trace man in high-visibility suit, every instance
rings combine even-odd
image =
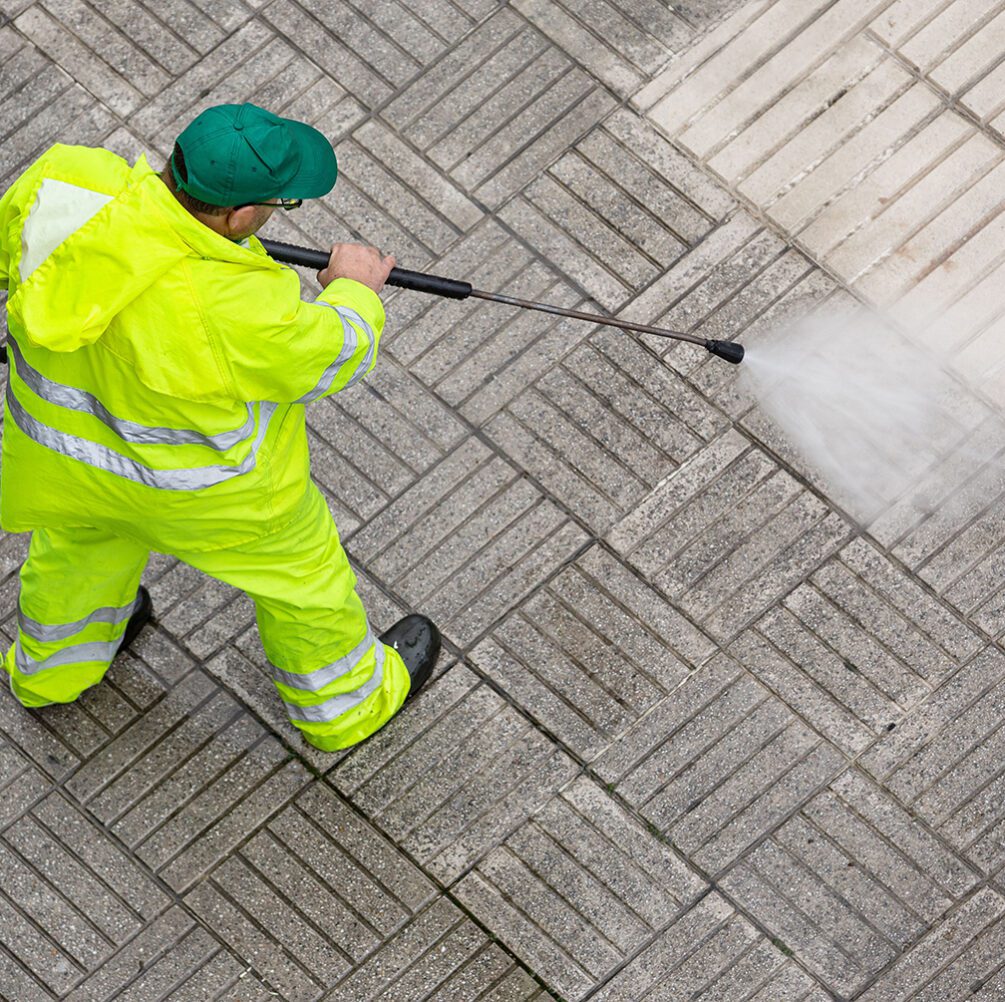
[[[32,531],[28,560],[21,571],[17,639],[3,659],[13,693],[28,708],[71,701],[100,678],[151,616],[150,598],[139,582],[151,549],[172,555],[251,596],[277,690],[293,723],[312,745],[327,751],[354,745],[381,727],[428,678],[440,649],[440,635],[428,618],[409,615],[377,639],[371,629],[327,506],[310,479],[304,405],[357,383],[374,365],[385,313],[378,295],[395,260],[361,245],[337,244],[318,279],[324,289],[313,303],[302,301],[298,275],[270,258],[253,234],[274,211],[329,192],[336,181],[337,163],[330,143],[313,128],[247,104],[214,106],[196,117],[178,138],[171,159],[159,175],[141,155],[134,166],[104,149],[54,145],[0,198],[0,276],[8,284],[9,370],[3,433],[0,522],[7,532]]]

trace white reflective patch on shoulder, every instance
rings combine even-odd
[[[20,278],[23,283],[31,274],[64,240],[81,227],[111,200],[111,196],[52,178],[45,178],[41,185],[22,232],[22,252],[20,262]]]

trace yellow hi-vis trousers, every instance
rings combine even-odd
[[[372,631],[355,588],[356,583],[327,506],[312,484],[295,519],[280,531],[232,548],[202,552],[172,552],[182,561],[244,591],[254,602],[263,647],[272,667],[273,680],[292,722],[313,746],[329,751],[357,744],[384,725],[401,707],[411,685],[407,670],[397,651],[380,643]],[[151,548],[100,527],[35,530],[21,575],[17,640],[3,659],[13,692],[26,707],[68,702],[101,680],[115,656],[136,603],[137,589]]]

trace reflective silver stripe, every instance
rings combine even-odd
[[[351,692],[337,695],[326,701],[313,706],[300,706],[284,701],[290,719],[294,721],[317,722],[325,722],[332,721],[358,706],[381,686],[385,654],[384,644],[377,643],[375,650],[375,669],[370,679],[359,688]]]
[[[8,382],[6,400],[9,414],[19,429],[35,442],[56,452],[121,477],[153,488],[167,490],[195,490],[207,488],[248,472],[255,467],[258,452],[277,404],[264,402],[259,405],[259,429],[249,453],[238,466],[211,466],[183,469],[158,470],[135,461],[103,445],[49,427],[28,414],[14,395],[12,385]]]
[[[376,342],[369,327],[367,327],[369,342],[369,346],[366,356],[350,379],[346,383],[344,389],[352,386],[365,376],[368,372],[372,363],[376,349]]]
[[[27,362],[15,340],[9,337],[8,343],[12,348],[16,362],[16,373],[38,396],[52,404],[92,415],[127,442],[142,444],[197,444],[219,451],[225,451],[247,438],[254,428],[254,411],[252,404],[247,404],[247,417],[242,427],[213,435],[206,435],[196,430],[174,429],[143,425],[112,415],[98,399],[88,392],[56,382],[38,372]]]
[[[113,641],[84,643],[67,647],[40,661],[36,661],[24,653],[19,638],[15,643],[15,665],[21,673],[27,675],[34,674],[46,669],[84,662],[110,662],[115,656],[121,643],[121,637]]]
[[[20,629],[31,638],[42,643],[60,641],[72,636],[93,623],[105,623],[114,625],[128,619],[139,605],[139,597],[122,607],[102,607],[86,617],[73,623],[54,625],[43,624],[24,615],[19,607],[17,616]]]
[[[304,691],[318,691],[330,683],[351,671],[368,652],[376,642],[376,638],[367,625],[367,632],[363,640],[350,652],[334,662],[313,671],[304,673],[295,673],[273,666],[272,673],[276,682]]]
[[[369,350],[366,358],[367,366],[355,373],[347,385],[352,385],[360,376],[361,370],[364,374],[373,356],[374,346],[374,337],[372,329],[357,312],[345,307],[337,307],[319,300],[314,303],[335,310],[342,322],[343,330],[343,346],[337,358],[325,371],[315,388],[297,400],[296,403],[305,403],[315,400],[326,392],[331,386],[340,370],[356,351],[359,343],[359,333],[348,321],[353,320],[363,328],[369,340]]]

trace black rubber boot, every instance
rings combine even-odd
[[[135,639],[142,629],[152,617],[152,601],[148,591],[144,586],[140,585],[138,589],[138,596],[140,604],[131,616],[129,620],[117,653],[121,653],[127,650],[131,643]]]
[[[396,649],[406,665],[411,681],[410,689],[406,700],[415,695],[428,679],[436,663],[441,647],[441,635],[434,623],[426,617],[418,614],[412,614],[401,619],[379,637],[383,643]]]

